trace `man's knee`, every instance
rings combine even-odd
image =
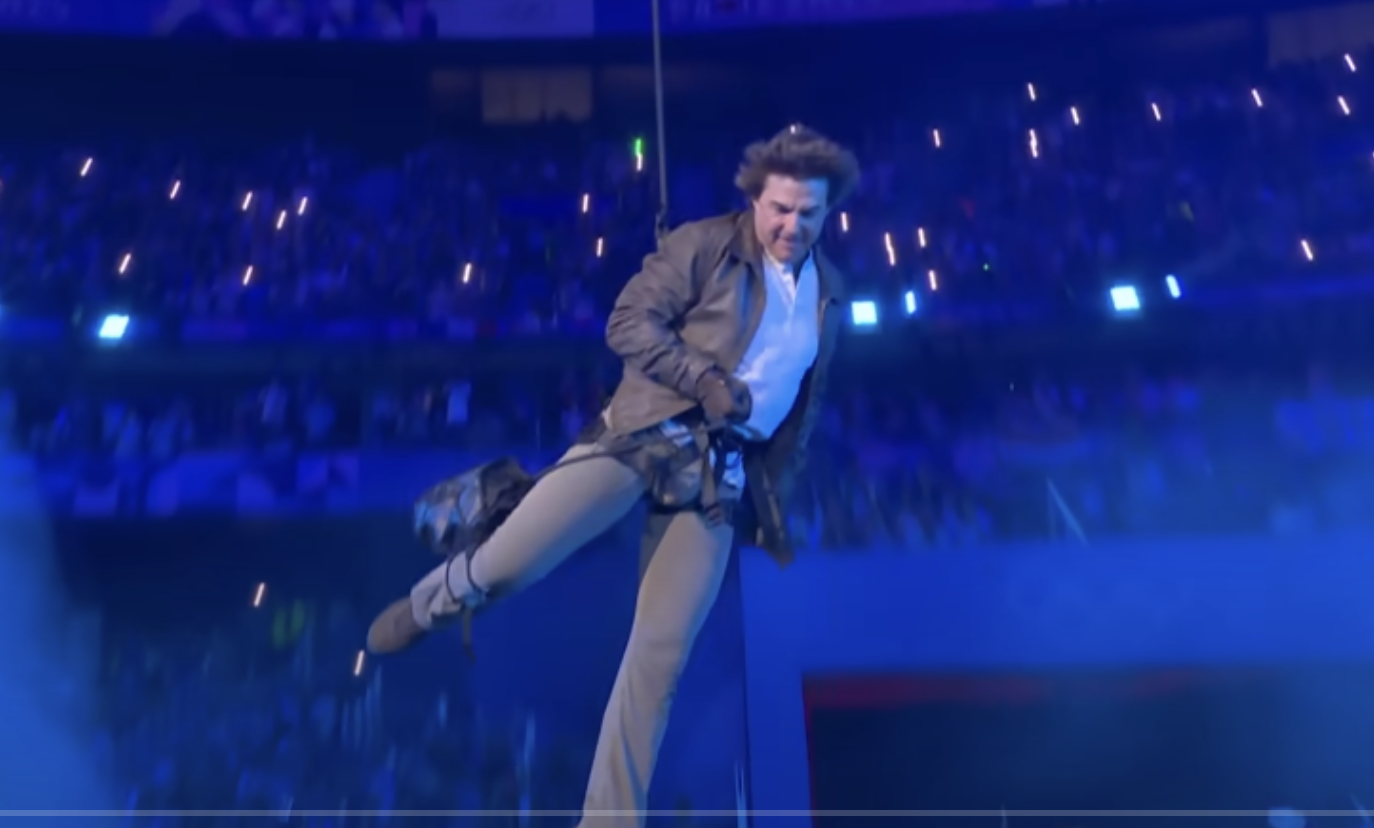
[[[629,671],[642,681],[662,688],[671,693],[676,686],[686,664],[692,644],[690,631],[683,629],[674,629],[664,625],[637,625],[627,645],[626,662]]]

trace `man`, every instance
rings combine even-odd
[[[840,275],[814,247],[828,214],[857,184],[859,172],[854,155],[813,131],[793,126],[768,141],[748,147],[735,182],[751,201],[748,211],[686,224],[668,236],[621,292],[609,319],[606,342],[624,362],[623,380],[596,427],[532,488],[501,526],[471,554],[436,569],[378,617],[368,635],[373,652],[394,653],[482,604],[493,590],[503,593],[528,586],[624,516],[647,493],[651,504],[639,598],[629,642],[604,717],[584,805],[583,826],[642,826],[648,786],[680,673],[696,636],[717,595],[735,537],[759,544],[783,564],[791,559],[782,508],[813,424],[840,322]]]

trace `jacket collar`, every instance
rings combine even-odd
[[[735,214],[732,238],[729,247],[732,256],[751,267],[756,274],[760,271],[765,253],[754,229],[754,215],[751,208]],[[839,270],[817,245],[812,248],[811,255],[815,258],[821,304],[842,302],[845,296],[844,280]]]

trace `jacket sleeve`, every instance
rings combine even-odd
[[[610,314],[606,334],[607,345],[626,365],[639,371],[655,382],[674,389],[686,397],[696,399],[698,379],[716,367],[714,360],[685,343],[678,332],[684,316],[699,300],[702,287],[697,262],[704,239],[700,229],[689,226],[680,229],[666,238],[657,252],[646,257],[640,270],[622,290]]]

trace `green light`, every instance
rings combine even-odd
[[[642,156],[644,153],[644,140],[641,138],[635,138],[633,142],[633,154],[636,156]]]

